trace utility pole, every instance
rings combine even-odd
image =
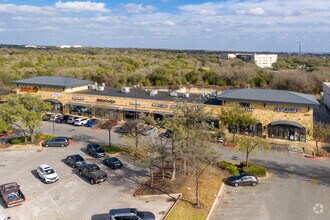
[[[134,100],[135,110],[134,122],[135,126],[135,145],[137,149],[138,147],[138,128],[137,113],[137,89],[134,90],[134,94],[135,102]],[[138,88],[140,86],[138,85],[133,85],[134,88]]]

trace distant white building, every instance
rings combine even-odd
[[[277,54],[259,54],[253,53],[255,54],[241,53],[235,53],[229,54],[231,53],[225,53],[227,54],[222,54],[220,58],[223,59],[231,59],[236,58],[242,60],[246,62],[250,61],[255,63],[258,66],[262,68],[272,68],[273,62],[274,64],[277,60]]]
[[[82,48],[82,46],[80,45],[61,45],[57,47],[64,49],[65,48]]]
[[[330,82],[323,82],[322,87],[323,85],[323,93],[322,98],[323,102],[326,106],[326,107],[330,109]]]
[[[273,62],[274,64],[277,60],[277,54],[258,54],[254,53],[252,57],[252,61],[258,66],[262,68],[272,68]]]

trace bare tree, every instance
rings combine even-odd
[[[111,132],[114,127],[118,125],[119,120],[117,117],[113,119],[109,119],[107,120],[102,122],[100,126],[101,129],[106,129],[108,130],[109,138],[109,147],[111,147]]]
[[[330,130],[324,123],[320,122],[316,122],[313,127],[312,133],[313,137],[316,142],[317,155],[318,153],[319,155],[319,147],[318,143],[322,141],[328,136],[330,135]]]

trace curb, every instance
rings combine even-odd
[[[223,192],[225,188],[225,183],[222,183],[222,185],[214,202],[210,210],[209,211],[209,212],[207,216],[206,220],[209,220],[213,211],[215,207],[218,202],[218,200],[221,196],[221,195]]]
[[[165,220],[169,214],[176,205],[182,196],[182,193],[178,193],[180,194],[175,194],[178,196],[176,200],[172,205],[166,212],[166,213],[162,219],[163,220]]]
[[[308,159],[318,160],[323,159],[325,159],[329,156],[322,156],[316,157],[318,156],[313,156],[305,155],[304,157]]]

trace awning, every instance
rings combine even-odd
[[[287,121],[276,121],[269,124],[273,126],[276,125],[289,125],[300,128],[302,128],[304,127],[300,124],[295,122]]]
[[[151,111],[147,110],[138,109],[130,108],[123,108],[123,111],[127,111],[136,112],[134,111],[139,112],[149,113]]]
[[[164,112],[156,111],[151,112],[154,114],[165,115],[174,115],[174,113],[172,112]]]
[[[48,102],[57,103],[62,103],[58,100],[54,99],[50,98],[51,99],[45,99],[44,101]]]
[[[68,102],[67,105],[71,105],[80,106],[87,107],[91,107],[91,105],[89,104],[76,103]]]
[[[97,108],[108,109],[119,110],[119,107],[111,106],[104,106],[96,105],[93,107]]]

